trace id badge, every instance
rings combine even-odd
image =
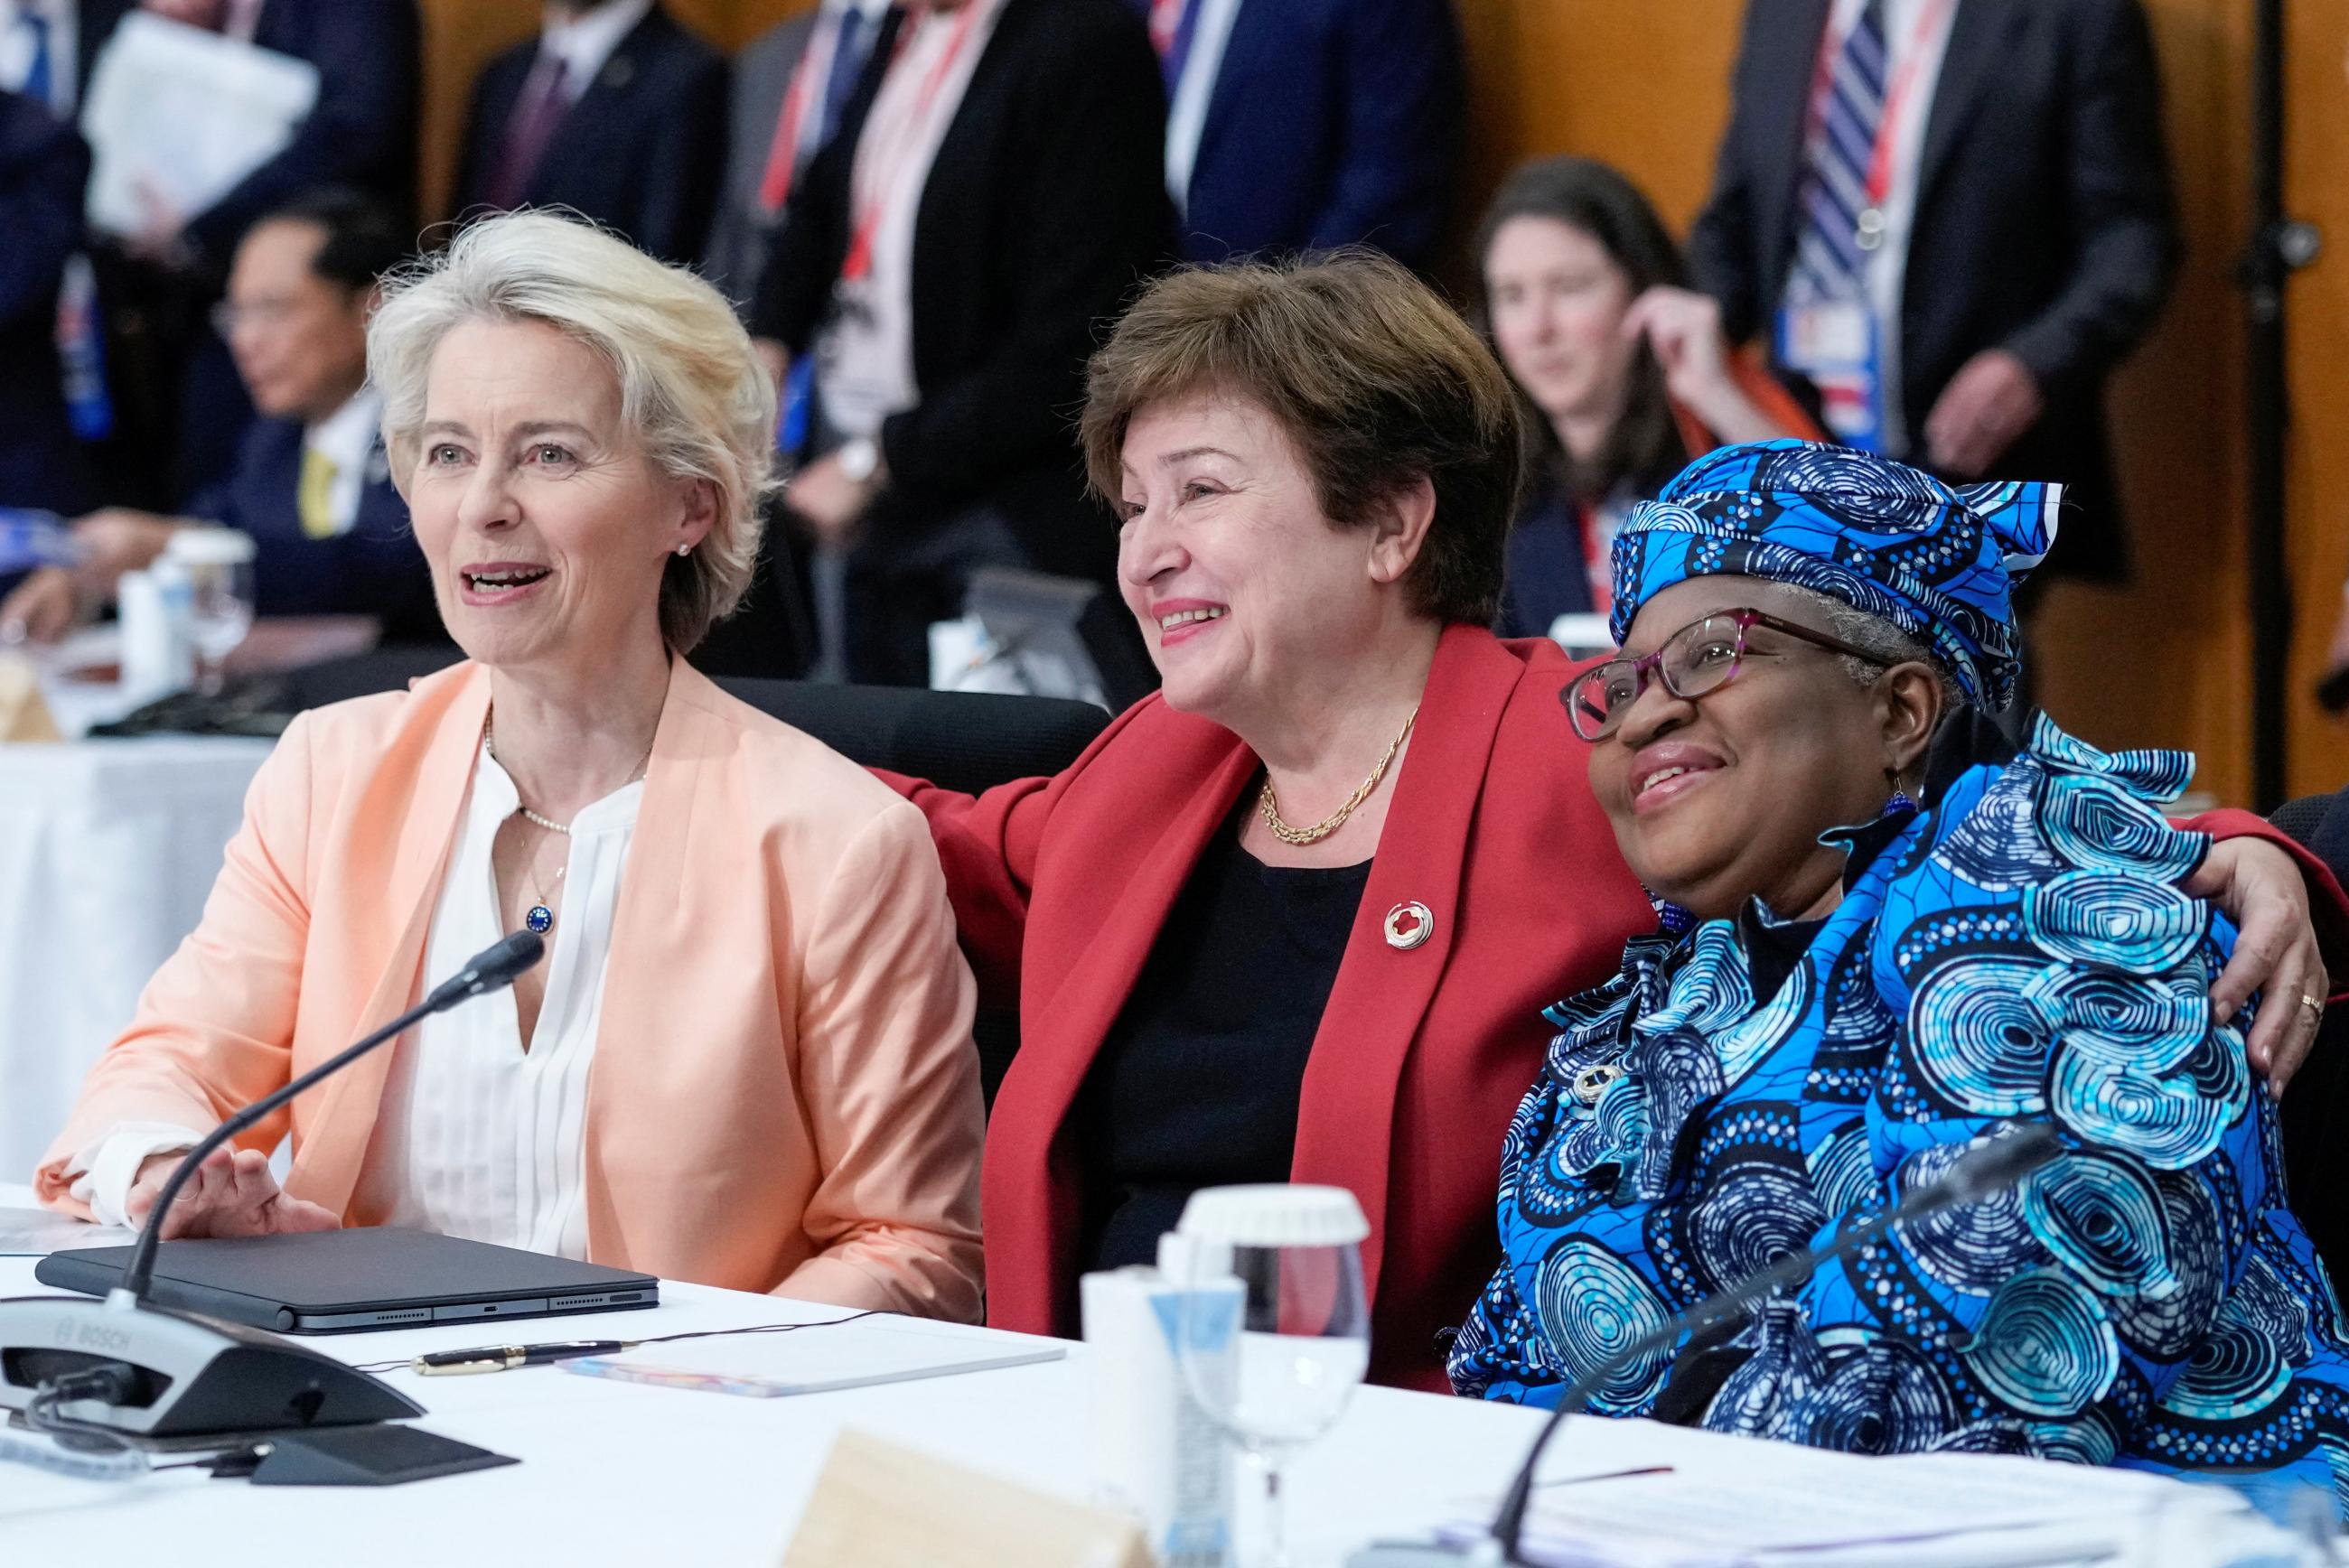
[[[1807,377],[1820,390],[1822,420],[1837,439],[1859,449],[1877,453],[1882,447],[1880,335],[1875,315],[1861,303],[1843,299],[1789,304],[1779,310],[1776,325],[1776,353],[1780,363]]]

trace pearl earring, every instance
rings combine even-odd
[[[675,553],[681,558],[688,554],[693,547],[689,543],[681,543],[678,546]]]

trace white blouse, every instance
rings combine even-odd
[[[356,1198],[358,1206],[382,1211],[389,1223],[575,1258],[587,1253],[584,1195],[585,1102],[620,879],[644,789],[640,779],[585,808],[574,820],[544,976],[545,993],[528,1051],[523,1049],[513,995],[505,989],[428,1019],[398,1039]],[[520,805],[514,784],[484,746],[428,937],[423,984],[428,989],[502,935],[492,851],[497,831]],[[201,1134],[190,1129],[136,1123],[114,1129],[76,1158],[74,1191],[103,1222],[119,1222],[139,1163],[150,1155],[191,1147]]]

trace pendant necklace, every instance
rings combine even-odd
[[[550,891],[559,887],[568,869],[567,853],[564,865],[559,868],[552,883],[540,885],[536,898],[525,913],[524,924],[531,933],[543,935],[550,931],[554,922],[554,913],[551,906]],[[532,824],[568,839],[572,825],[556,821],[537,813],[517,800],[516,811]],[[491,760],[496,761],[493,724],[485,726],[483,746]],[[632,783],[648,768],[651,747],[649,742],[645,756],[628,781]]]

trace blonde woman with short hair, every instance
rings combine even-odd
[[[503,932],[542,930],[550,955],[512,990],[430,1020],[292,1109],[293,1166],[282,1191],[266,1168],[282,1120],[216,1158],[181,1196],[168,1233],[203,1236],[393,1222],[750,1291],[964,1320],[979,1312],[978,1171],[983,1117],[969,1031],[973,990],[923,816],[844,758],[720,692],[683,657],[740,598],[756,555],[775,403],[748,338],[714,289],[583,223],[541,213],[488,219],[388,285],[368,340],[393,463],[462,664],[409,690],[320,708],[296,720],[261,772],[201,927],[156,976],[37,1173],[44,1200],[87,1218],[140,1220],[172,1161],[218,1119],[381,1024]]]

